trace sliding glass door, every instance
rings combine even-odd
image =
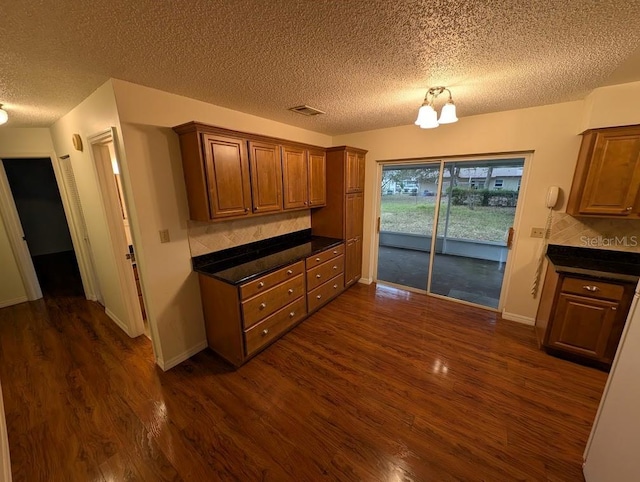
[[[432,242],[440,167],[440,163],[432,164],[383,167],[379,232],[380,230],[378,257],[378,280],[426,291],[430,262],[429,254]]]
[[[383,167],[380,219],[377,280],[421,290],[434,294],[491,308],[498,308],[508,250],[507,244],[515,213],[524,165],[524,158],[444,161],[420,164],[390,164]]]

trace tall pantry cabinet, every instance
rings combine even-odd
[[[360,149],[344,146],[326,149],[326,207],[311,212],[311,220],[312,230],[314,235],[337,238],[346,240],[345,263],[345,287],[354,283],[361,277],[362,265],[362,245],[364,200],[365,156],[367,151]]]

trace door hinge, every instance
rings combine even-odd
[[[377,230],[378,234],[380,232],[381,222],[381,217],[378,217],[377,220]]]
[[[507,248],[510,249],[512,248],[514,239],[515,231],[513,227],[510,227],[508,232],[507,243]]]

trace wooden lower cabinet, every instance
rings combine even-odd
[[[307,303],[309,312],[314,311],[333,299],[343,291],[345,286],[344,279],[345,254],[344,245],[339,245],[338,247],[329,249],[310,257],[306,259],[307,275]]]
[[[344,288],[344,244],[340,244],[263,276],[238,286],[201,273],[199,278],[208,344],[210,348],[235,366],[239,366],[279,338],[314,311],[341,293]]]
[[[347,241],[346,246],[345,280],[345,286],[349,286],[359,280],[361,276],[362,266],[362,237],[357,237]]]
[[[601,366],[607,367],[612,363],[630,306],[635,284],[622,281],[605,280],[573,274],[557,273],[549,266],[536,319],[536,329],[541,345],[553,354],[566,354],[580,360],[595,362]]]

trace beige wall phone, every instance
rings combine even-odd
[[[544,258],[550,232],[552,221],[553,208],[557,205],[560,192],[560,188],[557,186],[551,186],[548,188],[545,205],[549,209],[546,221],[544,233],[538,259],[537,267],[531,289],[531,295],[535,298],[537,294],[540,279],[544,262]]]

